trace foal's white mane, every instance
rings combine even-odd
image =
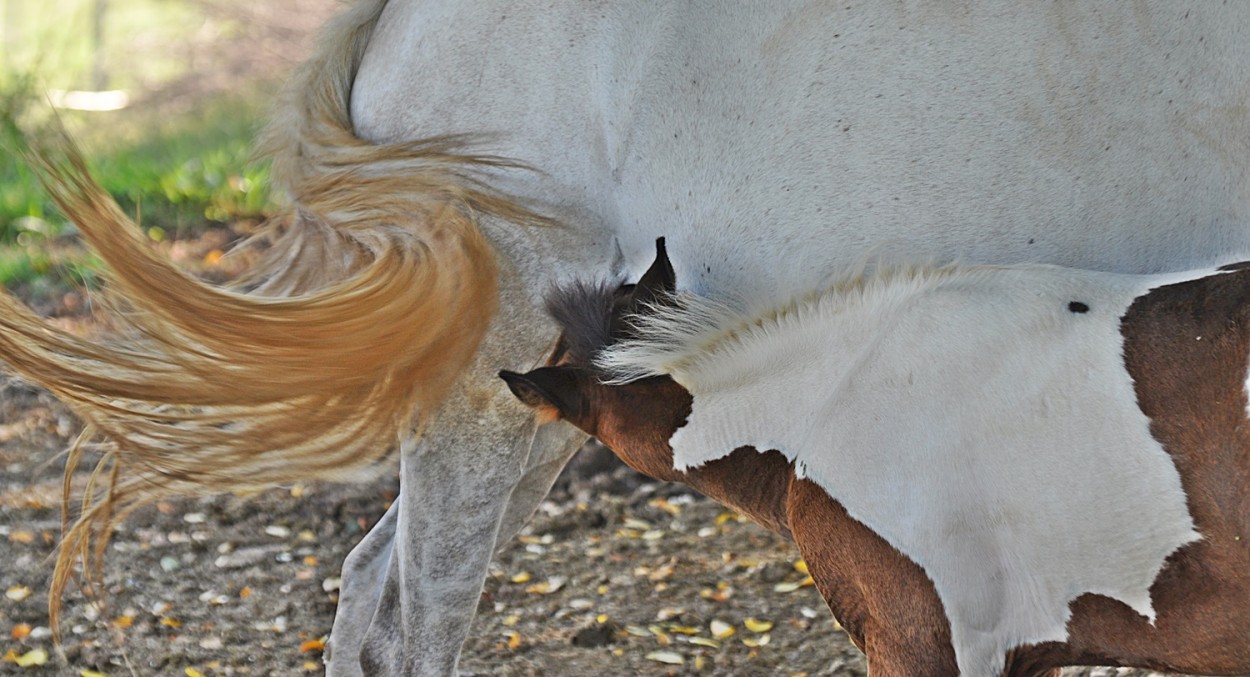
[[[595,365],[603,374],[606,384],[619,385],[650,376],[669,375],[680,383],[701,382],[707,388],[709,380],[740,377],[738,370],[749,369],[750,365],[734,359],[809,323],[835,316],[849,309],[873,306],[883,312],[925,290],[956,280],[965,280],[1005,269],[1001,266],[910,264],[885,264],[865,259],[845,274],[816,290],[797,295],[777,305],[756,309],[735,299],[724,301],[683,292],[669,298],[676,303],[648,305],[643,312],[630,318],[637,335],[606,347],[595,357]],[[1049,268],[1041,265],[1013,266],[1017,268]],[[736,365],[736,370],[727,370],[725,365]]]

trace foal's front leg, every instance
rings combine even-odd
[[[867,655],[870,677],[958,677],[959,672],[950,638],[949,625],[933,584],[921,568],[851,516],[818,485],[806,479],[791,479],[787,501],[787,514],[791,533],[823,598],[856,644]]]

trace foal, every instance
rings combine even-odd
[[[1250,356],[1250,267],[1162,276],[1128,276],[1037,266],[916,269],[868,275],[832,286],[759,316],[675,292],[675,277],[660,240],[655,263],[634,288],[576,285],[553,294],[547,305],[565,332],[547,366],[524,374],[501,372],[514,394],[548,418],[562,418],[604,442],[629,465],[657,479],[683,482],[795,540],[825,601],[868,660],[872,675],[1048,675],[1065,665],[1114,665],[1221,675],[1250,673],[1250,428],[1247,424],[1247,361]]]

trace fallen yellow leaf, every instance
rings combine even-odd
[[[10,533],[8,537],[10,541],[18,543],[28,544],[33,542],[34,538],[34,534],[32,532],[24,530],[18,530]]]
[[[656,625],[648,625],[648,631],[655,636],[658,642],[662,645],[666,646],[672,644],[672,637],[664,631],[660,626]]]
[[[809,574],[808,566],[805,560],[801,559],[794,563],[793,568],[798,572],[804,574]]]
[[[309,640],[302,642],[299,648],[300,652],[320,652],[324,650],[325,646],[325,639],[317,639]]]
[[[160,620],[160,624],[171,628],[179,628],[183,625],[181,621],[170,617],[162,617]]]
[[[636,518],[626,518],[624,521],[624,527],[639,531],[646,531],[652,529],[652,525],[647,521]]]
[[[770,641],[770,635],[766,633],[754,638],[747,637],[742,639],[742,643],[747,647],[756,648],[766,646]]]
[[[557,576],[551,576],[547,580],[526,587],[525,592],[533,594],[551,594],[557,592],[564,586],[567,581],[567,577]]]
[[[675,652],[669,651],[654,651],[645,655],[645,658],[651,660],[667,664],[676,665],[683,665],[686,659],[681,655]]]
[[[519,584],[528,582],[532,577],[530,573],[526,572],[521,572],[511,577],[511,582],[514,583]]]
[[[718,586],[719,589],[715,590],[708,588],[701,589],[699,595],[702,598],[718,602],[723,602],[729,599],[733,593],[733,588],[728,586],[722,587]]]
[[[30,635],[32,628],[28,623],[20,623],[13,626],[11,633],[11,638],[15,640],[20,640],[25,638]]]
[[[13,649],[9,649],[0,659],[1,662],[15,663],[17,659],[19,654]]]
[[[105,673],[85,669],[80,671],[80,677],[108,677]]]
[[[522,638],[520,634],[516,632],[511,632],[507,633],[508,639],[507,644],[508,648],[514,650],[520,647],[522,643]]]
[[[647,578],[651,581],[660,581],[671,577],[674,572],[674,564],[670,562],[655,569],[650,571],[647,575]]]
[[[761,633],[766,632],[774,627],[774,623],[769,621],[762,621],[752,618],[747,618],[744,622],[745,627],[749,630],[755,633]]]
[[[814,580],[810,575],[799,581],[778,583],[774,587],[774,591],[786,593],[789,592],[793,592],[801,588],[814,585]]]
[[[735,628],[728,623],[718,620],[713,620],[710,624],[710,630],[713,637],[717,639],[724,639],[732,636],[735,632]]]
[[[48,654],[45,650],[41,649],[34,649],[22,655],[18,656],[14,662],[20,667],[42,666],[46,664],[49,658]]]
[[[204,677],[203,673],[196,669],[191,667],[187,667],[184,671],[185,677]]]
[[[656,498],[649,501],[648,505],[657,508],[675,516],[681,513],[680,507],[673,504],[664,498]]]
[[[32,595],[32,589],[27,586],[13,586],[6,589],[5,596],[9,599],[15,601],[23,601]]]

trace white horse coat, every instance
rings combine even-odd
[[[464,399],[453,401],[419,447],[404,454],[403,498],[344,568],[346,587],[331,639],[331,674],[358,674],[361,649],[392,674],[452,674],[492,549],[507,540],[533,509],[571,450],[570,432],[541,430],[530,446],[526,416],[492,378],[497,366],[531,364],[551,330],[532,304],[553,278],[616,266],[623,277],[642,272],[656,236],[667,236],[679,279],[698,294],[762,304],[813,287],[875,247],[896,257],[998,263],[1033,261],[1129,273],[1189,269],[1248,249],[1250,235],[1250,4],[1150,3],[1039,4],[967,3],[799,3],[481,2],[391,0],[382,15],[354,83],[351,111],[358,135],[379,142],[457,132],[497,133],[492,149],[536,166],[542,174],[501,174],[499,182],[570,226],[558,232],[488,225],[490,235],[515,267],[502,292],[507,315],[495,324],[463,390],[493,388],[488,418]]]

